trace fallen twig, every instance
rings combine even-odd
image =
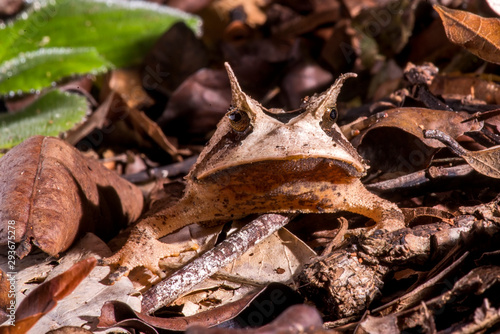
[[[212,249],[208,251],[161,282],[153,287],[144,294],[142,302],[142,312],[150,314],[164,305],[167,305],[183,294],[189,291],[197,284],[206,278],[211,276],[223,267],[239,257],[249,249],[260,242],[285,225],[292,219],[293,215],[271,214],[267,214],[261,216],[244,226],[241,230],[236,232],[231,235],[224,241]]]

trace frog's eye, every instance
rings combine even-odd
[[[244,132],[250,125],[250,118],[246,112],[240,109],[231,106],[228,111],[228,112],[227,116],[233,129],[238,132]]]
[[[322,125],[325,128],[329,128],[335,123],[336,123],[338,117],[338,113],[336,107],[337,106],[330,106],[326,107],[325,112],[323,116]]]
[[[327,113],[329,118],[332,122],[336,122],[338,117],[338,113],[336,107],[337,106],[332,106],[334,107],[327,107],[326,109],[326,113]]]

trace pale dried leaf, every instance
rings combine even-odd
[[[434,8],[439,14],[443,22],[447,37],[454,43],[466,48],[470,52],[479,57],[487,61],[500,64],[500,19],[496,18],[484,18],[474,14],[464,11],[451,9],[435,4]]]
[[[83,326],[90,318],[99,316],[102,305],[111,299],[125,302],[135,310],[140,310],[140,301],[130,280],[126,277],[112,285],[105,285],[100,282],[110,273],[110,267],[96,266],[90,273],[70,295],[59,302],[55,308],[39,320],[29,333],[44,333],[53,328],[64,326]],[[105,256],[109,256],[111,252],[104,242],[94,235],[89,233],[64,256],[59,259],[58,264],[54,266],[54,261],[50,258],[36,266],[20,270],[17,276],[19,287],[17,300],[20,301],[40,284],[30,283],[30,275],[36,275],[36,268],[42,268],[53,267],[46,276],[46,281],[56,277],[67,270],[75,263],[82,259],[90,256],[98,258]]]
[[[437,139],[444,143],[456,154],[460,156],[474,169],[478,172],[489,177],[500,179],[500,146],[496,146],[478,151],[470,151],[463,148],[450,136],[440,131],[434,130],[425,131],[425,137]]]
[[[290,282],[294,277],[300,273],[305,263],[312,257],[316,255],[313,250],[286,229],[282,228],[266,239],[245,253],[231,264],[222,269],[219,273],[230,279],[231,275],[237,282],[239,278],[245,281],[251,281],[261,284],[267,284],[271,282]]]

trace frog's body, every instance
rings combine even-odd
[[[367,191],[359,180],[365,173],[367,167],[356,151],[345,138],[335,123],[336,114],[335,105],[343,81],[354,74],[343,75],[322,95],[310,97],[300,114],[271,113],[242,91],[230,67],[226,64],[232,88],[232,105],[227,115],[222,119],[210,141],[201,154],[197,162],[187,177],[187,186],[184,197],[174,205],[153,216],[145,218],[134,227],[127,243],[118,253],[104,260],[108,264],[120,264],[122,274],[137,266],[144,266],[159,274],[158,260],[163,257],[175,255],[178,251],[157,239],[191,223],[241,218],[249,214],[273,212],[325,212],[348,211],[364,215],[375,220],[380,228],[394,230],[403,227],[403,216],[397,206]]]

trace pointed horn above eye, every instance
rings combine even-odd
[[[332,86],[320,96],[320,100],[314,113],[319,110],[321,115],[316,114],[315,118],[316,117],[321,117],[323,112],[325,111],[325,107],[335,106],[339,94],[342,86],[346,79],[351,78],[357,77],[357,73],[345,73],[338,77]]]
[[[324,102],[333,104],[336,103],[337,99],[344,82],[349,78],[352,78],[357,77],[357,73],[345,73],[338,77],[334,83],[327,91],[325,95]]]
[[[231,105],[241,107],[244,103],[246,96],[244,92],[243,92],[233,71],[231,67],[228,62],[225,62],[224,64],[227,71],[230,82],[231,88],[232,100]]]

